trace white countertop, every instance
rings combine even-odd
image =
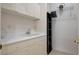
[[[3,45],[10,44],[18,42],[25,40],[27,40],[39,37],[44,36],[47,34],[41,33],[40,34],[30,35],[27,36],[25,35],[13,38],[6,41],[2,41],[2,43]]]

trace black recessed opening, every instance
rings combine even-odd
[[[54,11],[50,13],[47,12],[47,54],[49,54],[52,50],[52,18],[56,18],[57,16],[56,11]]]

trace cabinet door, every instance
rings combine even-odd
[[[22,4],[26,7],[24,7],[25,9],[25,13],[33,17],[40,18],[40,6],[36,3],[31,3],[27,4]]]
[[[2,51],[3,49],[2,54],[7,55],[17,55],[15,54],[20,55],[37,55],[44,54],[42,55],[46,54],[46,36],[44,37],[40,37],[32,39],[27,41],[28,40],[19,42],[12,44],[8,45],[4,45]]]
[[[79,43],[78,45],[78,56],[79,54]]]
[[[38,3],[33,3],[32,5],[33,7],[32,8],[32,12],[34,16],[34,17],[39,18],[40,18],[40,5],[36,4]]]
[[[27,15],[31,15],[29,13],[30,9],[28,7],[30,6],[26,3],[16,3],[16,11],[20,13],[26,14]]]
[[[0,51],[0,56],[1,54],[1,49]]]
[[[14,3],[4,3],[0,6],[3,8],[5,8],[11,10],[16,10],[16,4]]]
[[[18,46],[16,53],[17,51],[17,54],[32,55],[36,55],[39,54],[37,55],[42,54],[46,54],[46,38],[44,37],[38,37],[40,38],[35,38],[28,41],[24,41],[19,43]]]
[[[5,3],[1,5],[3,6],[2,7],[7,9],[16,11],[23,14],[31,16],[36,18],[40,18],[40,6],[38,4],[34,3]]]
[[[8,45],[3,45],[2,52],[3,55],[6,55],[17,54],[17,45],[15,44],[12,44]]]

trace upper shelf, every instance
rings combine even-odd
[[[32,6],[26,5],[26,7],[21,6],[21,8],[19,4],[19,6],[15,5],[17,6],[8,6],[8,7],[5,5],[1,7],[1,12],[3,12],[11,14],[20,16],[24,17],[35,20],[39,20],[40,18],[39,14],[40,16],[40,10],[38,9],[41,9],[37,7],[37,9],[33,8],[35,7],[35,5],[31,7]]]

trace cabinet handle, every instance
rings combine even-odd
[[[73,41],[76,42],[74,43],[79,44],[79,40],[78,39]]]
[[[2,49],[2,44],[0,44],[0,49]]]

